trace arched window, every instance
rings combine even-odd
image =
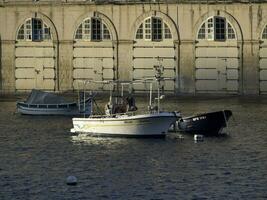
[[[20,26],[17,36],[17,40],[36,41],[50,40],[51,39],[50,28],[40,19],[36,18],[32,18],[27,20]]]
[[[236,35],[234,30],[232,26],[226,19],[226,18],[219,16],[214,16],[209,18],[200,26],[200,27],[197,38],[201,40],[209,40],[220,41],[231,40],[236,39]]]
[[[267,25],[266,25],[262,33],[262,39],[266,40],[267,38]]]
[[[76,29],[75,38],[77,40],[87,40],[96,41],[109,40],[111,39],[110,32],[107,27],[105,23],[99,18],[92,17],[84,20],[83,21],[78,27],[77,31]]]
[[[139,25],[139,27],[136,33],[136,39],[143,39],[149,41],[161,41],[164,39],[172,39],[172,35],[170,30],[168,26],[161,18],[157,17],[150,17],[146,19]]]

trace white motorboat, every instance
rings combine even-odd
[[[113,102],[111,96],[110,101],[106,109],[106,115],[96,116],[92,115],[87,118],[73,118],[73,127],[70,132],[77,133],[85,133],[94,136],[111,136],[150,137],[164,137],[168,131],[169,127],[177,120],[177,112],[166,112],[160,111],[160,101],[165,95],[160,95],[160,91],[159,87],[161,78],[159,80],[160,75],[158,75],[156,81],[158,82],[158,92],[156,100],[158,105],[154,106],[152,104],[152,84],[155,80],[151,81],[150,79],[150,92],[149,109],[148,113],[136,114],[133,112],[126,112],[120,113],[114,112],[114,110],[125,110],[125,104],[124,106],[121,100],[119,106],[122,106],[122,109],[113,109],[118,107],[114,104],[114,100]],[[135,105],[130,105],[135,101],[131,100],[128,103],[128,111],[130,107],[135,107]],[[122,87],[126,84],[123,82]],[[140,84],[140,81],[137,83]]]
[[[134,115],[129,113],[121,114],[106,116],[97,116],[99,117],[92,116],[88,118],[73,118],[73,124],[74,128],[70,132],[79,133],[87,133],[91,135],[100,136],[132,136],[136,137],[140,136],[145,137],[149,136],[154,137],[164,137],[168,130],[171,124],[173,124],[177,119],[177,115],[173,112],[154,112],[156,113],[140,114]]]

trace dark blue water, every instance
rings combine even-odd
[[[15,108],[15,101],[1,100],[0,105],[0,200],[27,199],[49,200],[64,199],[267,199],[267,99],[230,97],[224,98],[185,98],[165,100],[165,108],[173,110],[180,110],[186,115],[200,112],[213,111],[223,109],[232,109],[235,118],[230,120],[227,130],[228,137],[205,138],[204,142],[194,143],[193,136],[183,135],[184,139],[180,139],[178,134],[172,133],[164,139],[102,138],[82,137],[72,136],[69,130],[72,126],[70,117],[33,117],[14,114]],[[76,186],[66,186],[66,178],[70,175],[77,176],[78,182]],[[144,103],[140,99],[136,102],[145,107]]]

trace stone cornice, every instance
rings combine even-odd
[[[115,0],[111,1],[107,0],[82,0],[78,1],[68,0],[56,0],[52,1],[44,0],[39,0],[34,2],[33,0],[20,0],[14,1],[4,0],[0,0],[0,7],[11,6],[25,5],[27,6],[31,5],[35,6],[46,5],[105,5],[109,4],[116,5],[123,5],[144,4],[166,4],[166,1],[167,0],[142,0],[144,1],[138,0],[127,1],[123,0]],[[169,0],[167,3],[170,4],[213,4],[217,5],[220,4],[251,4],[251,0]],[[259,1],[254,1],[253,4],[263,3],[267,3],[267,0],[263,0]]]

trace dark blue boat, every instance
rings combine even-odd
[[[225,110],[221,111],[214,112],[199,114],[194,116],[188,117],[184,117],[178,120],[178,127],[180,131],[188,133],[196,134],[200,134],[208,136],[217,135],[221,133],[222,129],[226,127],[227,126],[227,122],[232,115],[232,111],[230,110]]]

